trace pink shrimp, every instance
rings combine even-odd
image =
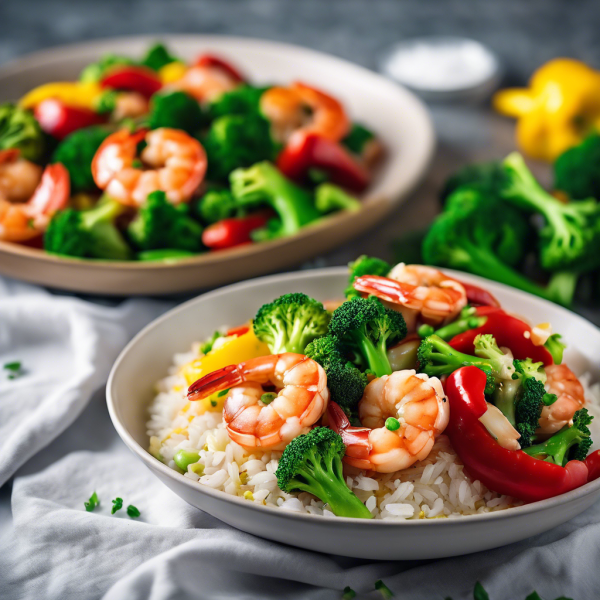
[[[31,198],[40,182],[43,170],[42,167],[20,157],[20,153],[18,149],[10,149],[6,150],[0,150],[0,197],[10,202],[23,202]]]
[[[169,128],[160,128],[148,132],[142,130],[132,134],[127,130],[121,130],[112,134],[106,138],[98,150],[92,162],[92,174],[97,185],[115,199],[128,206],[139,206],[144,203],[149,193],[158,190],[164,191],[169,201],[174,204],[188,202],[196,191],[203,179],[207,168],[207,158],[203,147],[199,142],[183,131]],[[146,170],[135,166],[137,146],[144,139],[147,143],[140,157],[142,162],[152,168]]]
[[[345,462],[357,468],[384,473],[388,473],[406,469],[416,462],[425,459],[430,453],[436,439],[446,428],[449,418],[449,406],[439,380],[411,370],[403,370],[375,379],[368,384],[358,407],[359,417],[364,427],[352,427],[342,410],[334,402],[330,403],[327,412],[329,426],[340,434],[346,446]]]
[[[248,449],[258,448],[281,450],[294,438],[309,431],[324,413],[329,399],[325,372],[319,364],[304,355],[291,353],[285,353],[251,359],[243,363],[228,366],[205,376],[191,385],[188,391],[188,400],[200,400],[220,390],[229,389],[223,412],[229,436],[235,442]],[[262,387],[266,384],[273,385],[279,392],[270,394]]]
[[[222,94],[235,88],[240,84],[240,80],[226,70],[215,65],[205,64],[199,64],[189,68],[180,80],[174,83],[173,87],[184,91],[200,102],[209,102]]]

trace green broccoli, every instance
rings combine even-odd
[[[202,226],[189,216],[189,209],[186,205],[174,206],[166,198],[165,191],[156,191],[149,194],[145,202],[140,208],[136,216],[128,227],[127,232],[135,247],[141,250],[171,249],[176,250],[185,250],[191,252],[198,252],[202,250]]]
[[[436,330],[430,325],[424,324],[419,327],[417,332],[420,337],[424,338],[434,334],[446,341],[450,340],[457,335],[466,331],[480,327],[485,324],[487,317],[483,316],[478,316],[474,307],[467,306],[461,310],[459,317],[451,323]]]
[[[197,206],[197,213],[205,224],[212,224],[227,218],[238,216],[239,211],[237,203],[231,193],[228,189],[211,189],[204,194]]]
[[[302,293],[288,293],[260,307],[253,321],[253,327],[256,337],[268,345],[273,354],[288,352],[298,353],[302,354],[309,343],[316,338],[326,334],[330,318],[330,314],[325,309],[321,303]]]
[[[79,76],[79,81],[86,83],[94,83],[99,82],[110,69],[119,66],[128,66],[137,64],[134,60],[128,57],[108,53],[104,55],[96,62],[87,65],[82,71]]]
[[[22,158],[35,162],[40,162],[43,157],[45,149],[45,137],[38,122],[30,111],[29,111],[8,102],[0,105],[0,150],[18,149]]]
[[[345,291],[346,298],[349,298],[361,295],[354,289],[353,284],[356,278],[366,275],[370,275],[387,276],[391,270],[391,265],[385,261],[381,259],[365,255],[361,255],[354,261],[348,264],[349,270],[349,275],[348,286]]]
[[[198,252],[191,252],[186,250],[174,249],[170,249],[165,249],[149,250],[137,253],[135,258],[140,261],[147,262],[155,261],[162,262],[166,264],[172,264],[184,259],[197,256]]]
[[[338,516],[358,518],[372,518],[371,513],[347,486],[343,475],[342,458],[345,453],[345,446],[341,437],[333,431],[324,427],[316,427],[306,434],[298,436],[287,445],[280,459],[276,474],[280,489],[289,493],[296,491],[308,492],[327,504],[332,512]]]
[[[115,220],[125,211],[125,207],[117,201],[104,197],[93,209],[82,211],[67,209],[56,213],[51,220],[44,237],[44,246],[47,252],[55,254],[84,258],[119,260],[127,260],[131,258],[131,251],[115,224]]]
[[[239,168],[249,167],[264,160],[273,160],[277,151],[277,147],[271,137],[269,123],[262,117],[258,115],[225,115],[214,120],[202,141],[207,154],[208,162],[207,178],[211,180],[226,181],[231,172]]]
[[[562,337],[560,334],[551,334],[544,345],[551,355],[555,364],[561,364],[563,359],[563,355],[566,345],[561,341]]]
[[[418,362],[419,370],[430,376],[438,377],[450,374],[464,366],[476,366],[486,374],[487,379],[485,393],[492,394],[495,390],[498,379],[509,378],[514,370],[510,356],[503,354],[498,347],[492,335],[479,336],[475,337],[475,356],[465,354],[454,349],[445,341],[436,335],[431,335],[422,341],[418,350]]]
[[[179,91],[173,91],[168,93],[162,93],[156,94],[152,97],[150,111],[147,117],[147,126],[151,129],[166,127],[183,130],[191,135],[196,134],[206,122],[201,108],[199,104],[195,99],[183,92]]]
[[[333,312],[329,332],[338,342],[342,348],[355,352],[371,372],[377,377],[393,373],[387,354],[387,347],[404,338],[407,332],[407,327],[403,317],[400,313],[386,308],[374,297],[367,299],[356,297],[345,302]]]
[[[337,403],[348,415],[352,415],[363,395],[366,386],[368,382],[366,374],[362,372],[352,363],[345,358],[340,351],[337,340],[330,336],[324,336],[314,340],[306,346],[304,353],[323,367],[327,376],[327,384],[330,394],[331,400]]]
[[[72,133],[59,143],[52,157],[52,162],[62,163],[69,172],[72,193],[91,191],[98,189],[92,176],[91,165],[93,158],[103,141],[111,132],[105,128],[98,125],[77,130]]]
[[[500,199],[500,191],[506,179],[506,174],[500,160],[480,163],[470,164],[462,168],[447,179],[440,193],[440,199],[443,204],[457,189],[465,187],[479,190],[485,198],[497,200]]]
[[[140,64],[149,68],[155,71],[159,71],[163,67],[174,62],[183,62],[176,57],[170,54],[167,48],[161,43],[155,43],[147,52]]]
[[[211,120],[228,115],[242,115],[261,116],[260,107],[260,98],[269,87],[254,87],[246,84],[242,84],[234,89],[221,94],[208,105],[208,115]]]
[[[580,200],[592,197],[600,201],[600,134],[594,133],[588,137],[580,144],[567,150],[556,159],[554,166],[555,188],[567,194],[570,198]]]
[[[279,225],[273,230],[269,231],[266,237],[270,239],[294,235],[303,227],[320,216],[313,204],[310,194],[290,181],[272,164],[268,162],[262,162],[245,169],[238,169],[232,172],[230,176],[231,189],[235,199],[241,207],[249,207],[264,204],[274,209],[279,219]]]
[[[375,134],[370,130],[359,124],[353,123],[350,131],[345,138],[342,139],[341,143],[353,153],[357,155],[361,155],[367,143],[375,138]]]
[[[564,204],[549,194],[541,187],[527,167],[521,155],[513,152],[503,162],[507,177],[502,189],[502,197],[520,209],[541,214],[547,222],[540,232],[540,255],[542,267],[551,271],[568,270],[583,272],[600,266],[600,205],[593,199]]]
[[[548,439],[541,443],[525,448],[524,452],[535,458],[541,459],[564,467],[569,460],[585,460],[592,443],[591,434],[588,426],[594,418],[588,413],[587,409],[584,408],[574,413],[572,426],[565,426],[558,432]]]
[[[427,264],[463,270],[498,281],[561,304],[569,305],[574,293],[576,277],[567,277],[571,284],[565,285],[565,276],[561,275],[561,285],[550,285],[546,288],[537,285],[511,267],[523,258],[529,233],[528,224],[520,214],[510,206],[489,199],[477,188],[459,188],[447,199],[447,208],[432,224],[423,244],[423,256]]]
[[[345,191],[336,185],[328,183],[322,183],[315,189],[315,205],[318,211],[323,214],[327,214],[333,212],[342,210],[355,211],[360,210],[361,206],[360,201],[350,195]]]

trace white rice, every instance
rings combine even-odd
[[[190,353],[176,354],[168,376],[158,382],[156,396],[150,407],[150,418],[147,424],[151,452],[171,468],[179,470],[172,459],[179,450],[196,450],[200,457],[197,464],[189,466],[184,476],[207,486],[258,504],[277,507],[288,511],[335,517],[322,502],[309,493],[287,494],[278,488],[275,473],[282,452],[269,451],[249,453],[228,437],[220,410],[205,410],[200,402],[187,402],[186,395],[187,383],[179,371],[182,366],[200,355],[198,343]],[[501,510],[522,504],[515,499],[490,491],[478,480],[473,481],[464,472],[462,464],[445,435],[441,434],[428,458],[403,471],[390,474],[368,473],[345,465],[346,480],[349,488],[363,501],[375,518],[392,521],[429,518],[449,518]],[[596,416],[595,429],[600,425],[600,383],[592,384],[591,374],[585,373],[580,379],[584,388],[589,412]],[[598,442],[600,448],[600,436],[596,435]]]

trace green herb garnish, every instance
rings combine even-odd
[[[85,510],[89,512],[92,512],[100,503],[99,499],[95,490],[87,502],[84,502]]]
[[[113,500],[112,499],[113,506],[111,510],[111,514],[114,514],[123,507],[123,499],[119,497],[118,497]]]
[[[225,396],[230,390],[232,388],[229,388],[218,392],[217,395],[218,398]]]
[[[381,581],[383,580],[379,580],[375,582],[375,589],[381,593],[382,597],[386,600],[388,600],[394,596],[393,592]]]
[[[8,371],[8,379],[14,379],[23,375],[24,373],[21,361],[15,361],[4,364],[4,370]]]
[[[356,597],[356,593],[351,587],[347,586],[346,586],[343,591],[342,600],[352,600]]]
[[[134,518],[135,518],[139,517],[141,513],[140,512],[135,506],[131,505],[129,505],[126,510],[129,517]]]

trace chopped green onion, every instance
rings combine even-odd
[[[113,500],[112,501],[113,506],[111,509],[111,514],[114,514],[123,507],[123,499],[119,497],[118,497]]]
[[[224,396],[229,392],[231,388],[229,388],[218,392],[217,395],[218,398],[220,398]]]
[[[381,581],[383,580],[379,580],[375,582],[375,589],[381,593],[382,597],[386,600],[390,599],[394,596],[393,592]]]
[[[225,336],[221,332],[215,331],[209,340],[208,340],[200,346],[200,350],[202,354],[206,354],[211,351],[215,341],[219,338]]]
[[[8,379],[16,379],[24,374],[21,361],[15,361],[4,364],[4,370],[8,371]]]
[[[260,401],[266,405],[270,404],[277,396],[277,394],[272,392],[270,392],[262,394]]]
[[[393,431],[397,431],[400,427],[400,423],[397,419],[393,417],[389,417],[385,422],[385,426],[388,430]]]
[[[202,476],[204,473],[204,465],[201,463],[194,463],[196,464],[192,464],[189,468],[189,470],[199,476]]]
[[[196,451],[190,451],[182,449],[175,454],[173,459],[175,463],[179,468],[185,472],[188,470],[188,466],[199,461],[199,453]]]
[[[86,511],[91,512],[98,506],[100,502],[96,492],[94,491],[90,498],[88,502],[84,502],[84,504]]]
[[[423,324],[418,328],[417,332],[419,336],[419,337],[424,338],[434,334],[435,330],[433,326],[427,324]]]
[[[217,401],[212,399],[211,398],[210,403],[212,407],[216,407],[217,405]]]
[[[131,505],[129,505],[126,510],[129,517],[134,518],[135,518],[139,517],[141,513],[140,512],[135,506]]]
[[[343,591],[342,600],[351,600],[355,598],[356,597],[356,593],[353,589],[348,586],[346,586]]]
[[[489,596],[488,594],[480,582],[476,582],[474,589],[473,596],[474,600],[489,600]]]

